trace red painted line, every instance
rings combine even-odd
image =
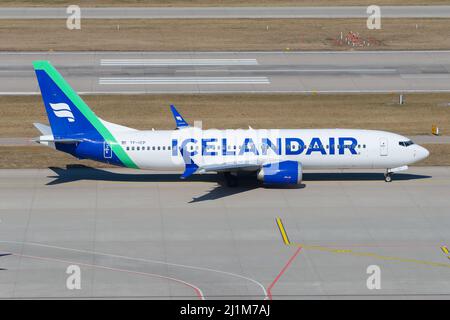
[[[194,290],[196,294],[200,300],[205,300],[204,296],[201,290],[197,287],[185,281],[178,279],[161,275],[149,273],[117,268],[110,267],[83,263],[71,261],[52,258],[27,255],[14,253],[10,253],[13,255],[26,258],[39,260],[46,261],[52,261],[57,262],[77,265],[90,267],[119,272],[152,277],[164,279],[176,282],[183,285],[187,286]]]
[[[267,289],[268,296],[270,300],[272,300],[272,296],[271,291],[274,286],[285,272],[289,267],[293,261],[297,256],[300,252],[302,248],[300,245],[293,255],[288,261],[277,276],[269,286]]]

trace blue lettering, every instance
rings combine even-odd
[[[210,151],[207,150],[212,148],[211,147],[213,147],[212,149],[214,150],[214,146],[213,145],[209,145],[209,143],[216,142],[217,142],[217,139],[213,138],[209,139],[202,139],[202,155],[205,156],[216,156],[218,152],[214,151]]]
[[[177,156],[178,152],[178,140],[174,139],[172,139],[172,156]]]
[[[187,144],[192,143],[195,145],[198,141],[196,139],[190,138],[192,139],[188,139],[184,140],[182,144],[181,143],[181,148],[183,151],[185,155],[187,150],[187,147],[186,149]],[[188,152],[190,156],[193,156],[197,154],[198,152],[194,149],[195,150]]]
[[[341,137],[343,138],[339,138],[339,146],[340,144],[339,150],[339,154],[343,155],[345,151],[345,149],[349,149],[352,155],[353,154],[357,154],[357,152],[355,149],[357,145],[357,141],[355,138],[349,137]],[[352,144],[346,144],[346,142],[350,142]]]
[[[222,141],[222,155],[225,156],[231,155],[235,155],[235,151],[234,150],[230,151],[228,151],[227,139],[225,138],[223,138]]]
[[[297,155],[301,154],[304,150],[305,149],[305,145],[302,139],[296,138],[286,138],[285,141],[286,155]],[[297,145],[297,150],[293,150],[293,145]]]
[[[272,149],[273,152],[278,155],[281,155],[281,138],[278,138],[277,141],[277,145],[274,145],[271,140],[270,140],[267,138],[263,138],[262,141],[262,153],[263,155],[267,155],[267,152],[268,148]]]
[[[243,155],[244,153],[251,152],[257,155],[259,154],[253,141],[253,139],[249,138],[245,138],[245,139],[240,152],[239,155]]]
[[[306,153],[306,155],[309,155],[313,152],[319,152],[323,155],[326,155],[326,152],[320,139],[321,138],[313,138],[310,143],[310,145]]]
[[[335,138],[329,138],[329,149],[330,147],[329,151],[330,149],[329,153],[330,155],[334,155],[335,153]]]

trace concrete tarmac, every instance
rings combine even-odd
[[[247,18],[251,19],[268,18],[319,18],[323,19],[348,18],[366,18],[370,15],[367,12],[367,6],[345,6],[323,7],[300,7],[170,7],[150,7],[82,8],[81,14],[83,19],[226,19]],[[440,6],[426,5],[424,6],[381,6],[381,14],[382,18],[450,18],[450,6]],[[67,19],[68,15],[65,7],[55,8],[49,8],[24,7],[20,8],[1,8],[0,13],[0,19]]]
[[[424,92],[450,92],[450,51],[374,51],[372,52],[139,52],[77,52],[55,53],[20,53],[8,52],[0,53],[0,94],[6,95],[23,94],[37,94],[39,91],[32,66],[32,61],[42,59],[51,61],[76,90],[82,93],[116,94],[129,93],[143,94],[148,93],[319,93],[333,93]]]
[[[216,175],[194,176],[192,180],[180,181],[178,174],[134,171],[123,169],[106,170],[68,167],[39,170],[0,170],[0,298],[43,298],[103,297],[118,298],[190,298],[194,299],[241,298],[257,299],[272,298],[315,298],[322,299],[345,298],[435,298],[448,299],[450,295],[450,261],[443,247],[449,247],[450,167],[415,167],[406,172],[396,174],[392,183],[384,183],[381,171],[306,172],[301,188],[262,188],[251,177],[243,178],[239,188],[222,187]],[[367,288],[368,266],[380,267],[381,289]],[[81,289],[68,290],[68,266],[81,270]],[[275,220],[280,217],[289,242],[285,243]],[[278,276],[292,256],[293,262]]]

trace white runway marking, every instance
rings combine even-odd
[[[197,270],[216,273],[230,276],[235,277],[249,281],[255,284],[262,290],[264,295],[264,299],[268,298],[267,292],[264,286],[259,282],[251,278],[241,275],[225,271],[218,270],[204,267],[193,266],[181,264],[173,263],[165,261],[153,260],[140,258],[136,258],[125,256],[92,251],[49,245],[29,242],[9,241],[0,240],[0,243],[8,243],[13,244],[28,245],[47,248],[57,249],[67,251],[75,252],[98,255],[128,260],[135,261],[158,264],[162,264],[174,267],[178,267],[188,269]]]
[[[153,77],[131,78],[120,77],[118,78],[99,78],[99,85],[132,85],[155,84],[270,84],[269,78],[265,77]]]
[[[232,65],[258,65],[257,59],[101,59],[100,63],[102,67],[103,66],[186,66],[196,65],[200,66],[223,65],[229,66]]]
[[[70,264],[75,264],[77,265],[113,271],[145,276],[153,277],[157,278],[164,279],[182,284],[189,287],[193,289],[201,300],[205,300],[205,297],[201,289],[194,285],[190,283],[180,279],[161,275],[157,274],[131,270],[127,269],[116,268],[105,266],[90,264],[85,263],[76,261],[57,259],[45,257],[31,255],[27,255],[16,253],[10,253],[13,255],[18,257],[25,258],[40,260],[45,261],[53,261],[61,263]]]

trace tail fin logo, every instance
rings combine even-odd
[[[75,122],[74,116],[68,104],[64,103],[53,103],[55,104],[50,103],[50,107],[51,107],[56,117],[63,118],[68,118],[66,119],[70,122]]]

